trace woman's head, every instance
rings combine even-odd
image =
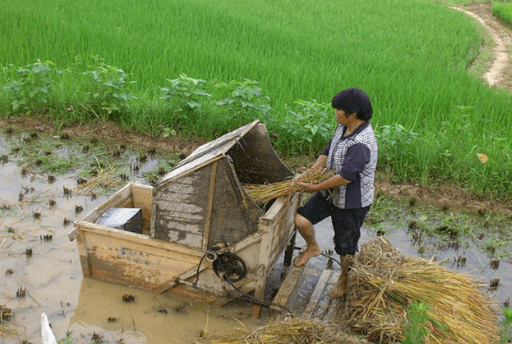
[[[359,89],[354,88],[350,88],[342,91],[336,94],[332,100],[332,107],[336,109],[341,109],[347,114],[351,114],[356,113],[356,117],[362,120],[368,121],[372,116],[372,106],[370,101],[366,93]]]

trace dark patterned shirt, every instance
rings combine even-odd
[[[327,160],[326,167],[335,171],[350,182],[334,189],[332,199],[333,204],[342,209],[350,209],[367,207],[373,203],[374,195],[374,178],[378,155],[378,148],[376,138],[370,122],[366,122],[361,125],[352,133],[344,138],[343,134],[346,130],[346,126],[338,125],[333,136],[325,148],[322,154],[328,156]],[[328,197],[328,191],[322,190],[323,197]]]

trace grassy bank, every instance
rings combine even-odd
[[[466,69],[477,59],[482,40],[477,33],[476,22],[459,12],[426,0],[357,1],[351,0],[342,3],[306,0],[254,1],[161,0],[141,1],[124,0],[73,2],[62,0],[22,0],[15,2],[0,0],[0,64],[3,68],[1,113],[8,115],[25,112],[49,114],[59,124],[100,120],[113,120],[127,127],[155,135],[197,135],[210,139],[255,118],[263,120],[274,134],[273,141],[281,154],[317,154],[332,132],[334,117],[328,104],[335,93],[347,87],[360,87],[369,93],[375,109],[374,126],[378,132],[381,151],[379,166],[398,181],[412,181],[428,184],[444,182],[455,183],[477,192],[499,197],[512,197],[512,150],[511,97],[503,91],[488,87],[468,74]],[[489,159],[483,164],[476,154],[485,154]]]

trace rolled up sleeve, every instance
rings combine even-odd
[[[361,143],[356,143],[349,148],[343,161],[342,169],[339,173],[342,177],[350,181],[354,181],[358,179],[358,175],[364,170],[365,166],[370,160],[370,149],[365,145]]]

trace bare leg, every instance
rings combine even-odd
[[[341,298],[345,295],[347,291],[348,279],[348,271],[353,261],[354,256],[349,254],[340,256],[341,268],[341,274],[339,278],[335,287],[330,291],[329,296],[332,298]]]
[[[297,267],[304,266],[311,257],[318,256],[321,252],[316,240],[315,235],[315,231],[313,226],[310,221],[298,213],[295,217],[295,225],[299,232],[306,242],[307,249],[299,254],[295,260],[293,264]]]

